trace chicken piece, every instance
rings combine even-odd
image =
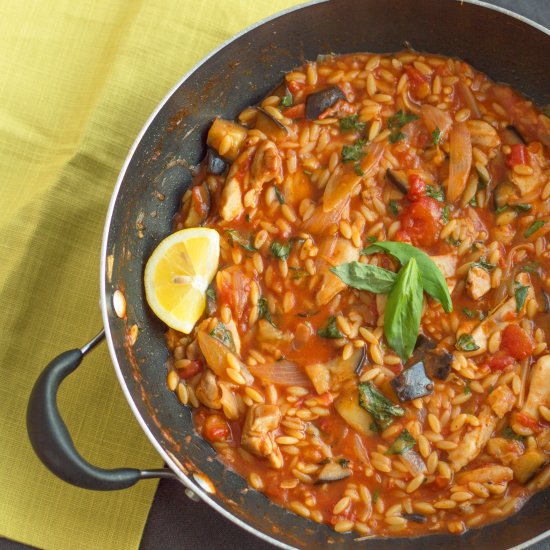
[[[524,452],[524,446],[522,442],[514,439],[508,439],[501,437],[490,438],[485,449],[489,455],[500,461],[504,465],[508,466],[517,460]]]
[[[217,383],[215,374],[211,370],[207,368],[201,378],[195,390],[197,399],[204,405],[212,409],[219,409],[222,407],[220,399],[221,397],[220,390]]]
[[[451,278],[456,275],[457,257],[453,254],[445,254],[447,255],[430,256],[430,259],[434,262],[441,272],[444,278]]]
[[[480,354],[486,351],[488,336],[497,329],[503,330],[512,320],[518,320],[524,314],[525,304],[518,315],[516,311],[517,306],[515,296],[508,299],[499,305],[492,311],[488,317],[478,324],[471,334],[476,344],[480,348],[478,352]],[[530,278],[528,274],[522,272],[516,277],[516,281],[523,286],[529,287],[525,303],[526,305],[534,296],[534,292],[530,282]]]
[[[539,405],[550,406],[550,355],[546,355],[538,359],[533,367],[529,387],[527,398],[523,407],[520,412],[537,421],[539,420]],[[523,424],[518,422],[517,418],[512,418],[512,428],[520,433],[524,435],[528,435],[526,430],[532,432]]]
[[[254,404],[248,410],[243,427],[241,442],[243,448],[255,455],[261,457],[268,457],[273,467],[278,468],[282,467],[282,458],[274,437],[272,432],[278,428],[281,418],[281,413],[279,407],[275,405],[263,404]]]
[[[545,162],[545,161],[541,143],[532,143],[528,146],[529,156],[529,165],[532,169],[532,174],[521,175],[512,170],[510,173],[510,180],[516,185],[520,192],[522,199],[527,195],[537,191],[537,196],[541,193],[542,189],[541,184]]]
[[[236,219],[242,212],[244,208],[242,200],[242,194],[238,180],[235,178],[228,179],[228,180],[223,189],[220,201],[220,216],[226,221],[230,221]]]
[[[283,175],[282,160],[278,149],[274,142],[265,139],[258,147],[254,155],[250,171],[250,184],[256,191],[261,191],[263,184],[273,180],[276,184],[280,184],[283,180]]]
[[[516,397],[510,388],[505,385],[501,385],[494,389],[487,398],[487,402],[498,417],[501,418],[513,408],[516,401]]]
[[[513,478],[513,470],[508,467],[494,464],[481,467],[458,474],[457,479],[458,484],[466,484],[470,482],[487,483],[499,483],[511,481]]]
[[[484,269],[475,265],[469,269],[467,274],[466,287],[468,293],[473,300],[477,300],[486,294],[491,288],[491,278],[489,273]]]
[[[320,289],[316,297],[317,304],[320,306],[325,305],[335,296],[348,286],[343,281],[332,272],[327,269],[325,269],[323,275]],[[333,265],[337,265],[359,260],[359,250],[352,245],[348,240],[339,238],[336,242],[332,253],[330,256],[330,261]]]
[[[479,455],[494,431],[497,422],[497,418],[488,406],[483,406],[479,414],[480,425],[476,427],[472,427],[465,435],[459,443],[457,448],[449,451],[448,455],[451,466],[455,472],[459,471]]]

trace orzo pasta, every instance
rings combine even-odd
[[[219,266],[207,291],[205,312],[188,335],[169,328],[166,341],[172,354],[166,383],[183,404],[193,408],[197,431],[215,447],[221,459],[271,499],[307,519],[332,525],[337,532],[356,531],[359,535],[406,535],[443,531],[459,533],[509,515],[546,483],[550,446],[550,356],[547,349],[550,304],[549,251],[546,235],[550,228],[550,118],[507,86],[497,85],[462,61],[408,51],[392,55],[359,54],[323,57],[294,70],[258,106],[245,109],[235,122],[216,118],[208,134],[208,156],[198,169],[175,220],[175,230],[202,225],[219,233]]]

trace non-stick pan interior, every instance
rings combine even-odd
[[[388,52],[403,50],[405,43],[416,50],[461,57],[496,80],[509,83],[540,104],[550,103],[550,73],[548,69],[549,35],[525,22],[477,4],[448,0],[335,0],[306,6],[268,21],[238,37],[213,55],[182,82],[156,115],[136,148],[120,183],[106,239],[105,303],[117,364],[137,410],[153,436],[167,452],[172,453],[190,471],[204,472],[216,485],[215,501],[256,530],[291,546],[314,548],[332,542],[334,548],[357,545],[354,534],[339,534],[301,518],[271,503],[259,493],[248,489],[243,479],[229,471],[217,460],[210,446],[194,434],[191,416],[165,385],[167,353],[163,337],[165,328],[146,308],[142,282],[144,264],[154,248],[171,230],[171,220],[183,192],[191,181],[191,167],[200,161],[204,153],[204,138],[212,119],[218,115],[232,119],[245,107],[256,102],[280,81],[283,73],[324,52],[346,53],[359,51]],[[461,536],[441,535],[413,539],[374,539],[365,544],[370,548],[415,549],[430,544],[435,547],[503,548],[517,545],[544,532],[550,524],[550,495],[549,491],[537,495],[516,515],[505,521]],[[112,292],[118,288],[124,289],[128,302],[128,324],[115,317],[110,304]],[[139,326],[139,338],[130,353],[125,348],[127,327],[134,324]]]

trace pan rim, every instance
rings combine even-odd
[[[227,39],[192,66],[167,92],[145,122],[130,148],[118,175],[110,200],[105,219],[100,252],[100,304],[107,345],[112,363],[121,388],[130,408],[143,431],[153,446],[169,467],[178,477],[179,481],[206,503],[229,520],[248,532],[277,547],[292,550],[298,549],[274,538],[256,529],[213,500],[205,490],[183,473],[174,460],[152,433],[136,404],[125,381],[117,356],[110,329],[109,310],[107,303],[107,285],[106,280],[109,233],[117,199],[128,168],[140,143],[159,113],[174,94],[196,71],[218,53],[239,38],[269,22],[296,11],[315,5],[328,3],[333,0],[312,0],[277,12],[250,25]],[[452,0],[450,1],[470,4],[502,14],[527,24],[550,37],[550,29],[524,16],[502,7],[479,0]],[[510,550],[521,550],[548,537],[550,533],[550,528],[535,537],[510,548]]]

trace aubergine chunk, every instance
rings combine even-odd
[[[442,349],[438,349],[435,343],[423,334],[419,335],[413,355],[409,363],[414,364],[420,361],[424,362],[424,367],[428,377],[432,379],[435,378],[442,381],[446,380],[451,370],[453,359],[453,355]]]
[[[431,394],[434,389],[434,385],[431,379],[427,377],[423,362],[419,361],[410,367],[404,370],[401,374],[397,376],[390,382],[397,396],[401,402],[410,401]]]
[[[227,163],[218,155],[216,151],[209,147],[206,154],[206,159],[207,173],[215,175],[220,175],[224,173],[227,167]]]
[[[346,96],[340,88],[335,86],[310,94],[306,98],[306,118],[310,120],[317,120],[323,112],[334,105],[338,100],[346,100]]]

